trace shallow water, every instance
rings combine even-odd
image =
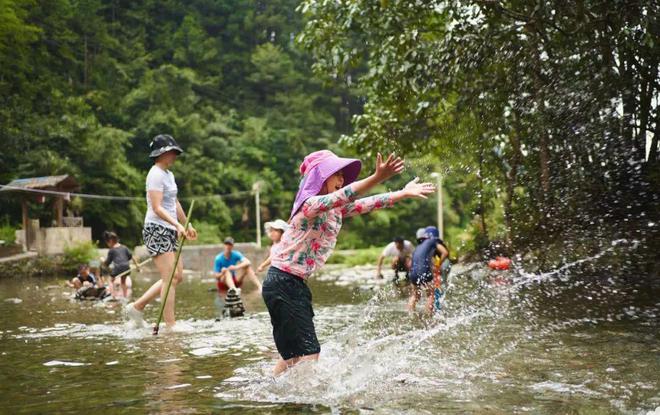
[[[434,413],[646,413],[660,407],[660,297],[657,289],[644,289],[613,278],[571,275],[570,267],[542,275],[518,273],[509,284],[494,284],[480,266],[454,267],[442,314],[430,318],[421,312],[412,316],[404,311],[406,291],[384,281],[373,281],[373,267],[352,268],[330,267],[311,283],[322,355],[319,363],[300,365],[276,380],[269,375],[275,356],[268,315],[257,293],[243,293],[248,313],[244,318],[216,320],[215,293],[208,290],[214,284],[192,274],[177,291],[177,312],[182,332],[152,336],[149,329],[133,329],[122,322],[120,303],[73,302],[56,279],[13,279],[0,281],[0,395],[3,413],[74,413],[90,410],[101,413]],[[134,292],[140,294],[155,276],[142,274],[136,278]],[[155,320],[158,303],[147,309],[146,319]]]

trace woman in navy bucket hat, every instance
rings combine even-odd
[[[154,137],[150,144],[151,153],[150,151],[149,158],[156,159],[163,154],[170,151],[174,151],[178,155],[182,154],[183,152],[182,148],[181,148],[172,136],[165,134],[161,134]]]
[[[143,231],[143,237],[144,243],[162,278],[155,283],[136,301],[127,306],[125,312],[127,318],[133,321],[136,326],[144,326],[143,311],[146,305],[160,295],[164,301],[165,290],[161,290],[161,286],[168,284],[175,261],[175,253],[179,236],[184,236],[188,239],[195,240],[197,236],[196,230],[190,224],[187,231],[182,224],[186,222],[186,215],[177,198],[178,188],[173,175],[169,169],[183,150],[171,135],[161,134],[153,138],[150,144],[150,150],[149,157],[155,162],[146,177],[147,209]],[[176,286],[182,279],[183,263],[180,259],[163,312],[164,320],[168,328],[173,329],[175,322],[175,313],[174,313]]]

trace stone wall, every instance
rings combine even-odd
[[[210,245],[191,245],[183,247],[182,257],[184,269],[199,272],[205,276],[213,269],[213,263],[216,256],[224,250],[224,244],[214,244]],[[240,252],[251,261],[254,269],[267,257],[269,251],[267,247],[260,248],[254,243],[236,243],[233,249]],[[140,258],[144,258],[148,257],[147,249],[143,246],[139,246],[135,248],[134,255]]]
[[[30,250],[38,252],[41,255],[58,255],[63,254],[66,247],[83,242],[92,242],[91,228],[87,227],[60,227],[38,228],[34,228],[33,240],[30,245]],[[16,235],[17,243],[23,243],[24,239],[24,234],[23,230],[17,230]]]

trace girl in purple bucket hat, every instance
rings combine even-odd
[[[314,314],[311,303],[311,293],[305,281],[315,272],[323,266],[333,250],[344,218],[367,213],[373,210],[392,206],[395,202],[408,198],[423,198],[436,190],[432,183],[419,183],[418,177],[411,181],[401,190],[358,199],[357,196],[403,171],[404,163],[402,159],[391,154],[386,160],[378,153],[375,172],[367,178],[357,181],[362,162],[355,159],[340,158],[329,150],[320,150],[307,155],[300,167],[302,178],[289,220],[289,226],[282,236],[281,240],[272,250],[270,267],[263,285],[262,294],[270,315],[276,347],[281,357],[274,369],[275,376],[302,360],[317,360],[320,352],[320,345],[317,338],[313,321]]]

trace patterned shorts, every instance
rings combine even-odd
[[[172,252],[176,251],[178,247],[177,234],[176,230],[154,223],[145,223],[143,230],[143,241],[150,255],[155,256],[168,252]]]

